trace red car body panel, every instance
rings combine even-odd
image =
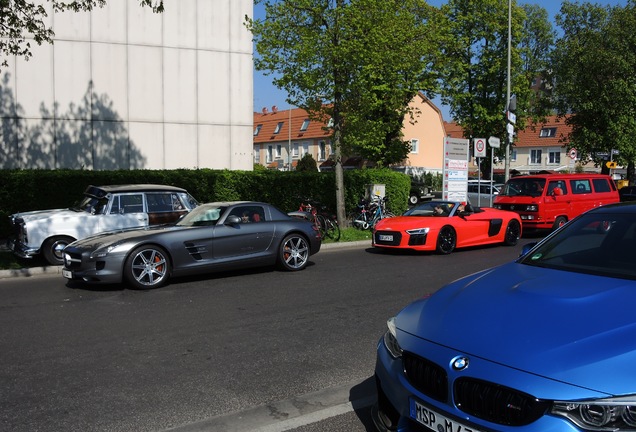
[[[459,203],[444,202],[454,207],[450,213],[440,216],[423,210],[422,215],[418,215],[418,208],[427,209],[426,205],[434,206],[435,202],[420,205],[401,216],[383,219],[376,224],[372,239],[374,247],[390,249],[406,249],[422,251],[437,251],[438,236],[443,227],[452,227],[456,234],[456,248],[502,243],[506,243],[506,232],[509,222],[515,219],[518,223],[520,236],[521,219],[517,213],[489,208],[474,208],[473,212],[459,214],[458,209]],[[428,228],[426,235],[419,233],[410,233],[406,231],[421,230]]]

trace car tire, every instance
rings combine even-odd
[[[48,239],[43,243],[42,248],[42,253],[46,261],[52,265],[64,265],[63,256],[63,249],[69,244],[76,240],[72,237],[66,236],[56,236]]]
[[[124,279],[132,288],[145,290],[158,288],[164,286],[168,281],[170,274],[171,267],[168,255],[163,248],[152,245],[144,245],[133,250],[128,257],[124,266]]]
[[[306,238],[298,234],[290,234],[284,238],[279,247],[279,251],[278,262],[281,269],[289,271],[295,271],[302,270],[307,265],[310,253],[309,243]]]
[[[418,196],[413,194],[414,195],[410,195],[408,200],[409,204],[414,206],[415,205],[417,204],[419,200]]]
[[[567,219],[563,216],[560,216],[556,218],[552,228],[553,231],[561,227],[567,223]]]
[[[447,226],[442,227],[438,235],[436,249],[438,253],[443,254],[449,254],[453,252],[456,246],[456,242],[457,238],[456,233],[453,227],[447,225]]]
[[[509,222],[506,228],[504,240],[504,245],[509,246],[513,246],[517,244],[520,238],[521,234],[521,226],[518,220],[512,218]]]

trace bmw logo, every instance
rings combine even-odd
[[[452,369],[456,371],[460,371],[464,370],[468,367],[469,363],[469,358],[460,356],[453,359],[451,363]]]

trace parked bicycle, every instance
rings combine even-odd
[[[374,195],[370,200],[364,199],[360,200],[357,210],[350,217],[352,226],[361,230],[372,229],[379,220],[389,217],[394,217],[394,214],[386,210],[386,203],[389,199],[386,197],[381,197],[378,195]]]
[[[315,227],[321,234],[322,238],[329,238],[335,241],[340,240],[341,233],[336,216],[327,211],[326,207],[318,202],[309,200],[304,200],[306,201],[301,203],[298,211],[288,213],[292,216],[304,218],[314,223]]]

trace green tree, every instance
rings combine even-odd
[[[603,7],[595,4],[585,3],[580,4],[564,1],[556,23],[563,28],[564,34],[558,41],[553,55],[556,101],[559,115],[572,114],[566,121],[572,128],[569,139],[570,145],[585,157],[590,157],[598,164],[603,164],[605,158],[598,156],[599,151],[608,154],[615,149],[620,153],[613,159],[628,167],[628,178],[634,183],[634,162],[636,158],[636,149],[633,138],[636,134],[636,37],[633,30],[636,25],[636,6],[633,0],[629,0],[626,6]]]
[[[316,161],[310,153],[306,153],[298,162],[296,169],[297,172],[305,171],[314,172],[318,171],[318,169]]]
[[[305,108],[313,119],[330,123],[334,150],[337,216],[340,223],[346,223],[342,161],[343,145],[349,151],[356,149],[363,151],[375,145],[394,145],[396,133],[397,112],[404,113],[405,105],[423,85],[434,82],[425,72],[427,59],[437,46],[429,42],[434,39],[433,24],[427,33],[423,27],[433,21],[426,21],[435,9],[422,0],[255,0],[265,5],[266,17],[260,21],[247,18],[247,26],[253,33],[258,55],[255,59],[255,68],[277,76],[272,82],[289,94],[287,102]],[[380,159],[394,150],[368,153]]]
[[[3,57],[1,66],[8,67],[8,56],[20,56],[28,60],[32,56],[30,39],[40,45],[44,42],[53,43],[54,33],[53,29],[46,24],[47,10],[42,1],[10,0],[0,0],[0,51]],[[106,4],[106,0],[87,0],[65,1],[48,0],[54,13],[68,11],[89,11],[96,7],[102,7]],[[163,0],[139,0],[140,4],[152,8],[154,12],[163,12]]]
[[[442,9],[445,19],[446,37],[442,46],[444,61],[438,66],[441,73],[441,98],[443,103],[449,105],[452,117],[463,127],[465,138],[497,136],[504,143],[507,139],[505,112],[507,106],[508,44],[508,0],[450,0]],[[511,92],[517,99],[517,128],[526,124],[528,107],[531,93],[528,80],[531,75],[539,74],[544,65],[533,58],[537,55],[548,55],[540,51],[536,54],[531,48],[548,45],[549,41],[532,42],[533,33],[524,33],[524,25],[528,22],[525,10],[513,2],[511,9],[511,35],[510,70]],[[490,169],[490,159],[482,163],[482,171],[488,173]],[[539,20],[542,15],[531,15],[530,20]],[[539,32],[536,37],[544,34]]]

